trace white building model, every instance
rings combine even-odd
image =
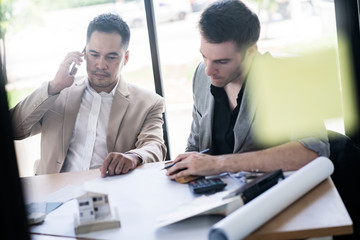
[[[111,214],[108,198],[109,197],[105,194],[91,193],[86,193],[86,194],[78,198],[79,214],[81,223],[85,223],[105,218],[112,215]]]
[[[75,230],[76,234],[84,233],[88,232],[97,231],[113,228],[120,228],[120,221],[116,218],[112,217],[109,203],[107,194],[96,193],[92,192],[89,192],[77,198],[78,202],[79,212],[79,216],[75,222]]]

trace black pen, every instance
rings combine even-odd
[[[173,166],[177,163],[180,161],[176,162],[175,162],[169,165],[165,166],[162,170],[167,169]],[[210,149],[211,148],[206,148],[208,149],[205,149],[199,152],[200,153],[205,153],[209,151]]]

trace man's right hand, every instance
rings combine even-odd
[[[49,95],[53,95],[57,94],[64,89],[71,86],[73,84],[75,77],[74,79],[74,75],[76,74],[70,75],[69,71],[72,64],[73,63],[80,65],[83,61],[82,56],[83,58],[84,54],[79,52],[72,52],[68,53],[64,60],[61,64],[55,77],[51,82],[50,80],[48,91]]]
[[[221,166],[223,160],[219,159],[219,156],[214,156],[197,152],[187,152],[178,155],[173,162],[177,164],[167,169],[166,175],[172,180],[179,178],[193,175],[204,176],[212,175],[216,175],[224,171]]]

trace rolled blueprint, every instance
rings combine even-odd
[[[256,198],[238,209],[211,227],[209,234],[209,240],[215,240],[226,239],[230,240],[237,239],[242,239],[262,225],[302,196],[331,175],[334,169],[332,161],[325,157],[319,157],[298,170],[279,183]]]

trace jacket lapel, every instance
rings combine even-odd
[[[127,85],[124,79],[121,78],[117,88],[115,92],[110,114],[109,122],[107,132],[107,149],[109,153],[113,151],[115,147],[117,137],[119,133],[121,123],[123,118],[126,113],[129,103],[129,97],[130,93],[129,93]],[[117,131],[113,130],[117,129]]]
[[[244,93],[241,106],[240,107],[237,119],[234,128],[234,153],[239,152],[243,145],[245,141],[245,140],[250,133],[250,129],[253,123],[256,111],[257,105],[257,101],[255,97],[249,89],[249,78],[247,82],[248,82],[247,87],[245,87]]]
[[[85,78],[83,81],[79,81],[78,83],[75,83],[74,87],[70,87],[67,96],[66,94],[65,107],[64,121],[63,130],[63,158],[61,159],[65,159],[70,142],[73,132],[75,124],[76,119],[78,114],[82,98],[86,86],[85,82]]]
[[[199,136],[203,136],[203,137],[200,141],[200,147],[199,151],[201,151],[212,146],[212,130],[214,111],[214,106],[215,102],[213,97],[210,91],[210,83],[208,86],[208,93],[206,98],[204,102],[205,106],[206,106],[199,124],[201,126],[208,126],[206,127],[200,127],[199,130],[200,131]]]

